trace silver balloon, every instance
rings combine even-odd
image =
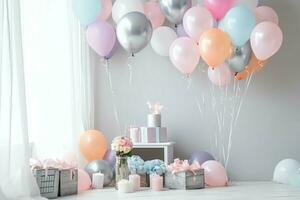
[[[227,60],[227,62],[230,68],[233,72],[240,72],[244,70],[249,63],[251,56],[251,51],[252,53],[250,42],[248,42],[243,46],[235,49],[235,51],[233,55],[230,59]]]
[[[160,0],[160,7],[162,12],[169,21],[177,25],[182,23],[182,20],[185,13],[192,5],[192,0]]]
[[[138,52],[147,46],[147,45],[151,39],[152,33],[152,27],[151,23],[144,14],[143,14],[139,12],[130,12],[121,18],[117,25],[117,37],[119,42],[124,49],[129,52],[133,54]]]
[[[113,169],[109,164],[107,161],[103,160],[97,160],[90,162],[85,168],[85,170],[89,175],[91,178],[92,180],[93,173],[98,173],[100,172],[104,174],[104,186],[108,186],[113,180],[114,176],[113,175]]]

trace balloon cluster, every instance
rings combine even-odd
[[[74,0],[74,12],[83,26],[87,26],[86,34],[89,45],[101,56],[107,59],[111,58],[116,50],[118,42],[127,52],[133,55],[141,50],[150,42],[154,51],[161,56],[169,56],[172,63],[182,73],[188,75],[192,73],[198,65],[200,58],[209,66],[208,76],[212,83],[221,86],[228,84],[234,75],[237,80],[243,80],[250,74],[259,70],[266,64],[267,60],[279,50],[282,44],[283,38],[282,32],[278,25],[278,16],[272,8],[265,6],[257,7],[259,0],[204,0],[203,5],[192,6],[192,0],[149,0],[144,3],[140,0],[116,0],[112,6],[111,0]],[[165,19],[174,24],[176,30],[167,26],[163,26]],[[116,25],[116,29],[105,20],[109,19],[110,13]]]

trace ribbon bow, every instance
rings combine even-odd
[[[168,165],[168,169],[173,173],[171,174],[175,174],[181,172],[190,171],[195,174],[195,171],[199,170],[201,168],[199,163],[197,161],[192,163],[191,165],[189,164],[187,160],[185,160],[175,159],[173,164]]]

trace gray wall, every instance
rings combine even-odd
[[[273,7],[278,13],[281,27],[284,33],[284,42],[280,51],[271,59],[266,68],[256,75],[250,87],[241,111],[236,128],[233,134],[233,145],[228,169],[230,176],[233,180],[267,180],[271,179],[274,166],[279,160],[289,157],[300,160],[299,130],[300,112],[300,77],[299,55],[300,51],[300,0],[266,0],[260,3]],[[215,130],[213,123],[213,113],[207,112],[202,119],[194,99],[200,95],[209,93],[209,82],[199,68],[192,76],[192,86],[188,91],[185,78],[175,69],[167,58],[158,57],[149,46],[129,61],[133,67],[133,83],[129,85],[129,73],[127,65],[127,55],[123,50],[119,50],[109,64],[115,96],[112,98],[107,76],[104,66],[99,63],[95,70],[96,112],[95,117],[96,127],[104,132],[110,140],[115,136],[124,133],[125,127],[135,124],[142,125],[146,123],[146,116],[147,112],[146,101],[159,101],[167,107],[163,115],[163,124],[168,127],[169,139],[176,142],[175,155],[181,158],[187,158],[190,153],[196,150],[213,150],[212,139]],[[119,114],[120,128],[114,114],[114,105]]]

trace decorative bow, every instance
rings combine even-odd
[[[168,164],[168,169],[173,173],[171,174],[175,174],[181,172],[190,171],[194,173],[195,175],[195,171],[199,170],[200,169],[201,169],[200,165],[197,161],[192,163],[191,165],[189,164],[187,160],[181,160],[177,158],[177,159],[174,160],[174,163],[173,163],[169,165]]]

